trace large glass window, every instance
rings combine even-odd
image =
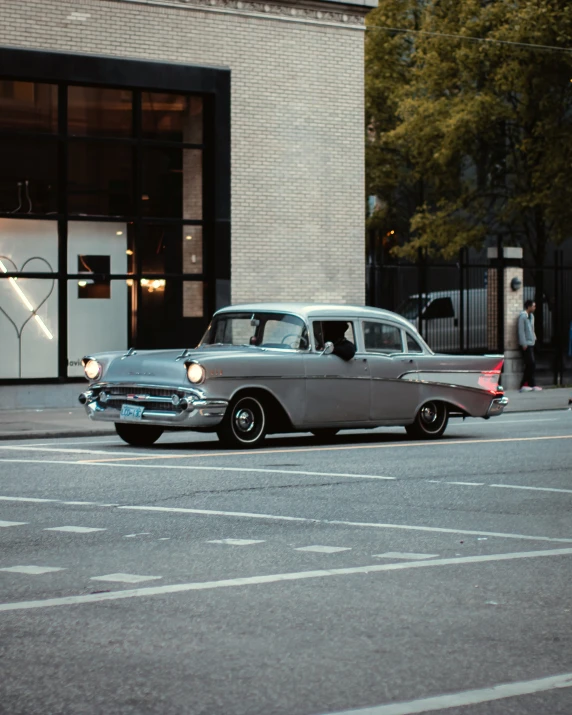
[[[202,144],[203,138],[203,102],[201,97],[153,92],[144,92],[142,96],[142,133],[145,138],[182,143],[197,144]]]
[[[82,377],[81,357],[93,351],[194,346],[204,329],[204,318],[213,308],[207,304],[214,285],[204,275],[209,262],[207,231],[203,225],[203,100],[200,96],[124,88],[11,81],[0,77],[0,379]],[[59,337],[58,328],[65,314],[66,334]],[[276,332],[276,343],[285,336]]]
[[[18,132],[29,131],[55,133],[57,129],[57,86],[52,84],[4,80],[0,80],[0,129],[10,129]]]
[[[133,92],[125,90],[95,87],[71,86],[68,89],[68,131],[70,135],[83,136],[99,136],[126,137],[132,135],[133,125]]]

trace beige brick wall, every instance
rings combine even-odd
[[[174,0],[173,5],[117,0],[1,0],[0,45],[224,66],[232,70],[232,302],[269,299],[364,302],[363,32],[349,15],[338,22],[325,14],[323,23],[299,22],[285,17],[250,15],[246,12],[213,12]],[[231,4],[235,8],[255,5],[247,2]]]

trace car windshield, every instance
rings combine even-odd
[[[396,312],[409,320],[415,320],[419,314],[419,301],[418,297],[414,296],[408,298],[402,302]],[[428,300],[425,296],[421,300],[422,310],[426,307]]]
[[[306,326],[301,318],[287,314],[255,312],[249,313],[225,313],[215,317],[199,345],[232,345],[236,346],[249,345],[269,348],[290,349],[307,349],[309,344]]]

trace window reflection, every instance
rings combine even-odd
[[[68,131],[70,135],[109,136],[126,137],[132,135],[132,107],[133,93],[127,90],[93,87],[72,86],[68,87]]]
[[[170,148],[147,148],[142,151],[143,176],[142,181],[142,212],[144,216],[155,217],[181,218],[191,220],[200,220],[202,216],[202,150],[197,150]]]
[[[0,211],[13,214],[55,213],[57,209],[57,145],[55,141],[40,139],[0,138]]]
[[[152,92],[142,92],[142,129],[144,138],[198,144],[203,142],[203,102],[201,97]]]
[[[132,149],[128,146],[94,142],[74,141],[69,144],[69,189],[68,204],[70,213],[86,215],[104,215],[109,216],[130,215],[132,211],[132,176],[133,162]]]
[[[49,84],[4,80],[0,80],[0,129],[10,129],[20,131],[30,131],[55,133],[57,129],[57,86]]]

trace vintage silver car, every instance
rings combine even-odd
[[[412,439],[436,439],[444,433],[450,416],[490,417],[501,414],[508,401],[498,384],[504,356],[455,356],[434,354],[410,322],[391,311],[359,306],[282,303],[255,303],[228,307],[216,312],[200,344],[194,349],[112,352],[87,356],[82,360],[90,386],[79,398],[91,419],[113,422],[120,437],[131,445],[146,446],[155,442],[166,429],[185,429],[217,433],[223,444],[236,447],[256,447],[269,432],[308,431],[323,439],[331,438],[341,429],[402,425]]]

